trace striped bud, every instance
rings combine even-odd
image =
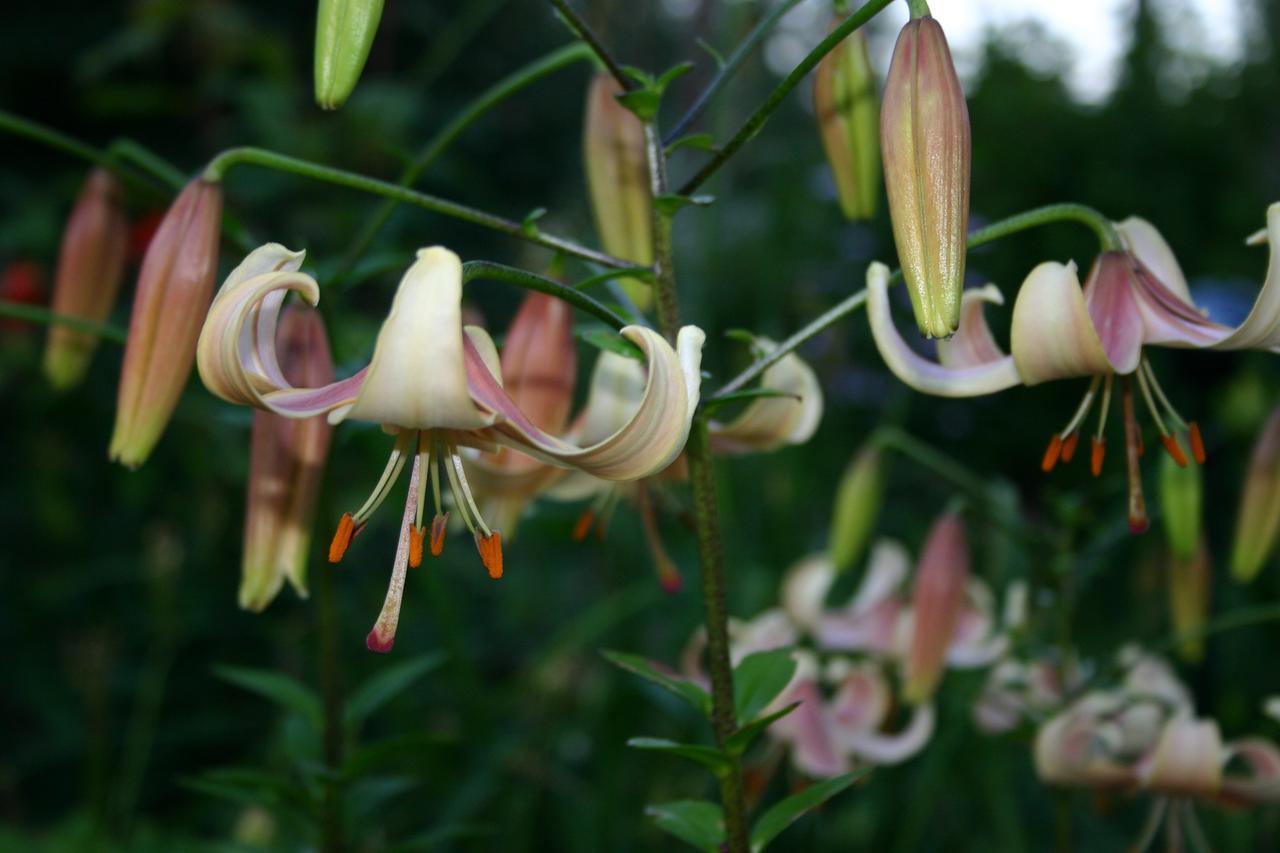
[[[1280,528],[1280,407],[1273,411],[1254,447],[1246,474],[1245,484],[1238,513],[1232,557],[1232,575],[1240,582],[1250,582],[1259,572],[1273,551]]]
[[[871,219],[876,211],[880,181],[879,116],[875,75],[871,64],[865,33],[860,29],[850,34],[819,63],[815,74],[814,101],[823,145],[834,179],[842,211],[849,220]],[[837,19],[831,25],[832,30],[841,20]]]
[[[318,105],[327,110],[335,109],[343,105],[352,92],[363,70],[376,34],[383,6],[383,0],[320,0],[318,8],[314,59],[315,97]]]
[[[914,621],[910,652],[907,661],[904,699],[913,704],[925,701],[932,695],[942,675],[948,648],[953,638],[965,600],[970,561],[966,534],[958,513],[949,512],[935,522],[930,532],[918,565],[912,598]]]

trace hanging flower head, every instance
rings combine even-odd
[[[395,437],[394,449],[379,482],[363,506],[343,515],[330,548],[330,561],[340,562],[351,541],[390,492],[407,462],[411,462],[410,484],[398,551],[383,610],[366,643],[375,651],[389,651],[395,639],[406,567],[420,564],[425,539],[434,555],[441,552],[446,530],[440,483],[448,479],[458,509],[492,578],[502,577],[501,533],[486,522],[473,497],[459,451],[464,446],[493,452],[503,445],[542,460],[614,480],[638,479],[664,469],[683,449],[699,394],[702,330],[688,325],[679,332],[676,349],[652,329],[629,325],[620,333],[643,352],[648,366],[643,400],[631,419],[615,432],[585,447],[547,433],[534,424],[503,388],[498,350],[484,329],[461,324],[462,268],[457,255],[439,246],[422,250],[404,276],[376,342],[371,364],[351,377],[318,387],[293,387],[281,373],[275,352],[274,331],[282,302],[290,290],[315,305],[320,288],[314,279],[299,271],[304,255],[270,243],[251,253],[227,279],[215,299],[199,341],[198,364],[204,385],[222,399],[299,418],[326,412],[333,424],[351,418],[376,423]],[[422,516],[429,487],[436,512],[428,535]]]
[[[1164,447],[1180,466],[1188,462],[1178,434],[1184,434],[1194,460],[1202,464],[1205,454],[1199,427],[1176,412],[1143,352],[1144,345],[1223,350],[1244,349],[1274,350],[1280,346],[1280,268],[1273,255],[1267,278],[1248,317],[1235,329],[1211,321],[1192,302],[1186,280],[1169,246],[1150,223],[1132,217],[1116,225],[1125,248],[1100,254],[1082,289],[1073,263],[1044,262],[1031,271],[1021,286],[1012,313],[1011,354],[1006,355],[995,342],[982,312],[986,303],[1002,304],[1003,298],[993,285],[965,291],[959,332],[950,340],[938,343],[939,362],[927,360],[911,350],[893,325],[888,298],[889,270],[882,264],[873,264],[868,271],[868,317],[876,345],[892,373],[914,389],[939,396],[962,397],[993,393],[1020,384],[1033,385],[1056,379],[1085,376],[1093,377],[1083,400],[1063,429],[1053,436],[1041,465],[1047,471],[1073,457],[1081,429],[1095,402],[1101,401],[1097,428],[1092,438],[1091,467],[1095,476],[1100,472],[1106,449],[1104,429],[1114,386],[1119,384],[1129,482],[1129,524],[1136,533],[1149,526],[1137,462],[1144,448],[1135,410],[1135,386],[1161,436]],[[1280,244],[1280,203],[1268,210],[1268,228],[1259,239]]]

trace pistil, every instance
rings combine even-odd
[[[1130,531],[1135,534],[1145,532],[1149,526],[1149,519],[1146,512],[1139,462],[1141,436],[1134,412],[1132,385],[1131,377],[1126,376],[1121,378],[1122,388],[1122,401],[1129,486],[1129,498],[1128,519]]]

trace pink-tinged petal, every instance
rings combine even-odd
[[[1009,357],[984,364],[965,367],[948,367],[920,356],[910,348],[897,329],[893,321],[888,295],[889,271],[885,265],[873,261],[867,272],[867,313],[870,326],[877,348],[890,371],[900,380],[917,391],[944,397],[967,397],[993,393],[1018,385],[1021,381],[1013,358]]]
[[[958,514],[952,512],[944,515],[935,522],[924,547],[913,589],[912,601],[914,627],[906,670],[904,697],[908,702],[919,703],[931,696],[941,677],[948,647],[953,639],[964,603],[969,574],[969,557],[967,536]]]
[[[994,284],[988,284],[983,287],[969,289],[964,292],[961,303],[960,323],[956,334],[949,339],[939,339],[937,343],[939,362],[946,367],[955,368],[977,367],[1002,360],[1007,356],[997,344],[985,318],[984,308],[986,304],[1004,305],[1003,295]]]
[[[1145,334],[1145,326],[1134,291],[1134,266],[1127,255],[1118,251],[1103,252],[1096,259],[1084,288],[1084,300],[1094,328],[1110,363],[1121,375],[1130,373],[1137,367]]]
[[[946,664],[958,668],[978,668],[988,666],[1004,656],[1009,646],[1009,638],[1005,633],[997,631],[992,593],[984,582],[976,578],[969,581],[966,589],[965,600],[958,617],[954,633],[946,652]]]
[[[879,666],[872,663],[863,663],[852,667],[845,675],[830,705],[831,724],[840,734],[878,730],[888,715],[892,702],[891,690]]]
[[[1280,749],[1271,741],[1260,738],[1246,738],[1229,743],[1226,747],[1227,763],[1222,780],[1219,800],[1225,803],[1242,806],[1280,802]]]
[[[420,455],[414,454],[405,509],[403,514],[396,554],[383,607],[372,629],[367,636],[366,645],[369,650],[380,653],[389,653],[394,644],[400,614],[409,557],[410,535],[415,521],[418,491],[420,487]]]
[[[1036,771],[1042,781],[1056,785],[1098,787],[1124,787],[1133,785],[1138,779],[1134,769],[1118,762],[1100,731],[1100,720],[1104,711],[1110,711],[1113,706],[1098,694],[1090,694],[1046,722],[1037,732],[1034,749]]]
[[[840,730],[837,735],[839,744],[855,756],[860,761],[876,765],[893,765],[901,763],[915,756],[927,745],[935,729],[936,715],[932,703],[914,706],[907,726],[897,733],[883,733],[879,731],[854,731]]]
[[[1141,321],[1135,310],[1131,310],[1128,320],[1122,327],[1109,322],[1114,345],[1125,360],[1119,362],[1111,360],[1096,328],[1079,283],[1074,263],[1043,262],[1033,269],[1023,282],[1014,305],[1011,338],[1012,355],[1021,379],[1029,385],[1060,378],[1101,374],[1117,370],[1123,373],[1136,369],[1141,341]],[[1127,342],[1117,335],[1123,328],[1132,336]],[[1128,292],[1127,286],[1117,299],[1123,299]],[[1132,309],[1132,297],[1128,296],[1129,304]]]
[[[835,566],[823,555],[816,555],[805,559],[789,569],[783,583],[782,596],[782,606],[793,624],[805,630],[811,630],[820,622],[826,607],[826,597],[836,577]]]
[[[750,402],[737,417],[727,424],[712,421],[709,425],[712,449],[718,452],[740,454],[774,450],[785,445],[801,444],[809,440],[818,427],[823,411],[823,396],[815,372],[801,359],[792,352],[764,372],[759,387],[786,395],[756,399]],[[763,337],[755,339],[756,348],[763,353],[771,352],[777,346],[775,342]]]
[[[1280,263],[1277,259],[1277,248],[1280,244],[1280,203],[1274,203],[1268,208],[1266,233],[1270,251],[1267,274],[1262,287],[1249,314],[1242,324],[1211,348],[1228,350],[1243,349],[1274,349],[1280,346]]]
[[[1154,752],[1138,766],[1141,786],[1154,791],[1176,795],[1211,797],[1217,795],[1221,786],[1222,770],[1226,757],[1217,723],[1210,720],[1197,720],[1187,717],[1174,717],[1165,725]]]
[[[702,330],[688,325],[679,331],[676,349],[654,330],[632,325],[621,330],[622,336],[640,348],[649,367],[643,396],[629,420],[608,437],[582,448],[543,432],[514,404],[470,343],[467,347],[467,378],[473,399],[498,418],[489,432],[503,444],[554,464],[574,467],[606,480],[635,480],[658,473],[668,467],[682,451],[699,398],[701,349],[705,336]]]
[[[803,774],[816,778],[829,778],[849,771],[849,761],[834,739],[828,708],[815,679],[810,678],[793,685],[786,697],[789,702],[800,702],[799,706],[769,729],[773,736],[790,743],[792,764]]]
[[[797,634],[786,614],[777,609],[770,609],[745,622],[735,621],[730,628],[730,658],[735,667],[744,658],[755,653],[794,646],[798,639]]]
[[[1165,285],[1140,262],[1132,261],[1130,275],[1134,297],[1144,325],[1144,342],[1182,348],[1210,346],[1220,341],[1230,333],[1231,329],[1208,320],[1204,314]]]
[[[816,642],[824,649],[847,651],[862,651],[886,654],[895,653],[905,604],[901,594],[902,585],[910,571],[910,557],[901,545],[889,540],[881,540],[873,548],[864,577],[853,600],[843,609],[825,611],[811,631]]]
[[[1171,248],[1158,231],[1150,222],[1134,215],[1115,225],[1126,250],[1134,257],[1162,284],[1188,306],[1193,304],[1186,278]]]

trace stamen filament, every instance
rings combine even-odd
[[[1138,380],[1138,384],[1153,420],[1162,436],[1167,436],[1170,434],[1153,399],[1149,385],[1147,380],[1145,371],[1140,368],[1134,374]]]
[[[420,432],[417,437],[418,453],[418,463],[420,471],[424,473],[430,471],[431,455],[426,434]],[[419,488],[418,492],[414,524],[415,530],[421,531],[423,527],[424,508],[426,492],[426,488]]]
[[[1087,391],[1077,409],[1068,423],[1058,434],[1061,439],[1067,440],[1072,433],[1076,432],[1083,420],[1087,417],[1102,379],[1100,375],[1093,378]],[[1064,460],[1069,461],[1069,458]]]
[[[402,471],[406,455],[417,432],[402,431],[398,435],[391,455],[377,485],[364,504],[352,517],[357,524],[366,521],[377,509],[385,499]]]
[[[1155,372],[1149,361],[1143,357],[1141,368],[1145,371],[1147,379],[1156,396],[1162,404],[1173,422],[1181,429],[1188,432],[1190,425],[1175,409],[1156,378]]]
[[[1095,447],[1098,443],[1105,443],[1103,434],[1111,400],[1112,390],[1114,375],[1109,373],[1105,378],[1103,394],[1100,410],[1098,423],[1094,438]]]
[[[648,490],[642,484],[638,489],[637,499],[638,507],[646,540],[657,572],[659,581],[664,591],[670,594],[679,593],[683,583],[680,571],[667,553],[659,531]]]
[[[410,476],[409,490],[403,515],[396,555],[383,607],[372,629],[366,637],[366,646],[372,651],[382,653],[389,652],[394,644],[400,613],[407,567],[410,559],[410,532],[420,484],[420,462],[415,454]]]
[[[452,482],[459,504],[465,503],[474,518],[476,526],[486,537],[491,537],[493,532],[484,521],[470,489],[461,458],[455,446],[450,445],[448,449],[450,456],[451,468],[456,477]]]

